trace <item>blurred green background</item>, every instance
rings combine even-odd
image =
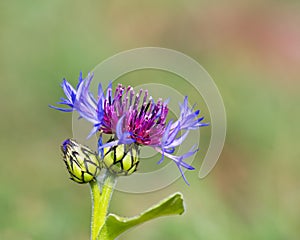
[[[0,5],[0,65],[1,77],[0,100],[1,109],[0,130],[1,134],[0,201],[0,239],[8,240],[17,239],[27,240],[32,239],[89,239],[90,199],[88,186],[78,185],[70,181],[62,161],[59,146],[61,140],[71,136],[71,116],[49,109],[47,105],[55,103],[62,95],[59,85],[63,77],[76,84],[79,71],[86,73],[101,61],[121,51],[137,47],[158,46],[178,50],[192,57],[205,67],[214,79],[223,97],[227,112],[228,124],[226,144],[218,163],[209,176],[202,180],[198,179],[197,171],[186,174],[192,186],[187,187],[182,179],[160,191],[139,195],[116,192],[111,205],[112,211],[129,216],[135,214],[175,191],[183,192],[188,210],[183,216],[163,218],[143,225],[123,235],[120,239],[273,239],[300,239],[300,192],[299,188],[300,152],[299,144],[300,62],[300,1],[180,1],[176,0],[158,1],[57,1],[33,1],[1,0]],[[194,163],[199,170],[203,151]]]

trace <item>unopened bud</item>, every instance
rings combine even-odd
[[[63,159],[67,168],[67,169],[70,174],[72,180],[78,183],[87,183],[91,181],[96,178],[96,177],[100,172],[100,166],[98,154],[97,154],[87,147],[82,145],[71,139],[66,139],[63,143],[61,147],[63,154]]]
[[[139,153],[138,146],[134,144],[126,145],[127,144],[122,144],[120,145],[108,148],[104,148],[104,153],[103,162],[105,166],[110,172],[119,176],[126,176],[131,174],[136,171],[139,161]]]

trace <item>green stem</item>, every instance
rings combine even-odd
[[[98,235],[105,221],[107,214],[111,197],[113,192],[116,180],[116,177],[108,172],[107,171],[107,175],[105,177],[104,182],[102,186],[102,191],[101,193],[100,188],[97,181],[91,181],[90,183],[92,198],[92,211],[91,232],[91,240],[97,240]]]

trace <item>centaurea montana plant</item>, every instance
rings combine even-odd
[[[99,83],[97,98],[90,92],[90,85],[94,75],[89,73],[84,79],[81,72],[76,89],[64,79],[61,85],[65,95],[58,104],[64,105],[63,107],[49,106],[55,109],[65,112],[71,112],[76,111],[80,117],[94,124],[88,138],[96,134],[98,138],[98,148],[95,152],[72,139],[65,140],[61,147],[65,163],[72,180],[78,183],[90,183],[92,193],[93,205],[92,228],[91,239],[113,239],[131,227],[153,218],[160,216],[174,214],[180,214],[184,211],[182,201],[182,196],[178,193],[170,197],[137,217],[131,218],[122,218],[113,214],[107,214],[109,203],[117,176],[127,176],[136,171],[139,163],[139,154],[141,146],[149,146],[162,155],[158,163],[162,163],[166,157],[171,159],[177,166],[184,180],[188,184],[183,169],[193,170],[194,168],[183,160],[195,154],[198,150],[195,146],[180,157],[174,154],[177,147],[181,145],[190,131],[209,124],[202,122],[203,117],[199,117],[200,110],[195,110],[189,107],[187,96],[180,105],[180,115],[176,121],[171,120],[167,121],[168,111],[168,102],[159,99],[155,102],[146,90],[141,90],[136,94],[131,86],[125,87],[119,83],[114,92],[111,82],[104,93],[101,83]],[[104,182],[97,180],[100,173],[104,168],[105,176],[101,176]],[[170,211],[161,210],[161,214],[157,214],[157,210],[165,208]],[[104,136],[109,136],[109,140],[104,142]],[[117,225],[116,221],[122,224]]]

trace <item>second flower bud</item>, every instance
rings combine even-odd
[[[103,160],[102,160],[106,168],[112,173],[118,176],[125,176],[130,175],[134,172],[135,172],[139,163],[139,150],[137,145],[135,144],[123,144],[108,148],[104,148],[103,154],[104,154]]]

